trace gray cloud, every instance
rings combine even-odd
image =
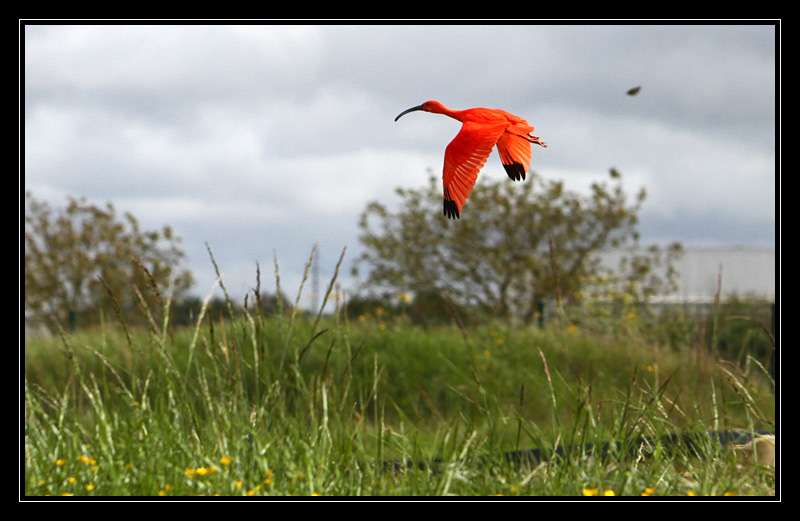
[[[30,27],[26,28],[25,87],[26,186],[56,204],[67,194],[114,201],[120,209],[133,211],[148,226],[171,223],[184,238],[200,293],[213,280],[202,242],[210,241],[238,292],[252,284],[252,260],[269,264],[274,248],[284,260],[285,276],[296,281],[311,243],[322,240],[324,258],[333,262],[343,244],[357,251],[356,217],[369,200],[392,201],[394,186],[421,186],[426,180],[426,168],[440,169],[444,148],[458,130],[458,122],[418,112],[394,124],[393,117],[407,107],[434,97],[453,107],[498,106],[527,117],[552,147],[535,153],[534,170],[549,178],[565,178],[568,187],[584,189],[613,165],[622,170],[631,191],[644,184],[649,194],[641,222],[645,240],[756,244],[774,244],[775,142],[774,30],[770,27],[626,27],[421,26],[399,27]],[[505,178],[494,154],[481,177]],[[643,85],[640,95],[632,99],[624,93],[632,85]]]

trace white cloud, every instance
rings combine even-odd
[[[445,146],[458,133],[459,124],[445,117],[417,112],[394,123],[396,113],[434,97],[457,109],[477,105],[501,107],[527,118],[551,147],[534,151],[533,169],[549,179],[564,178],[568,189],[586,190],[613,166],[623,172],[625,184],[632,194],[643,184],[648,191],[641,225],[657,239],[751,243],[774,242],[774,34],[769,27],[309,27],[305,26],[189,27],[60,26],[26,28],[25,185],[38,196],[59,204],[65,195],[86,196],[98,202],[112,200],[119,209],[134,212],[147,227],[172,224],[184,239],[191,267],[204,287],[213,280],[203,242],[211,242],[234,291],[244,291],[253,283],[253,261],[271,266],[272,251],[277,248],[288,285],[297,284],[305,257],[313,242],[320,241],[331,269],[340,248],[347,243],[353,259],[358,251],[356,220],[369,200],[393,201],[396,186],[418,187],[427,183],[427,168],[440,172]],[[481,176],[505,179],[497,154],[493,154]],[[644,86],[637,98],[625,96],[625,90],[638,83]]]

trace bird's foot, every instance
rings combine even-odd
[[[543,147],[543,148],[547,148],[548,146],[540,137],[534,136],[530,136],[532,137],[532,141],[531,142],[539,145]]]

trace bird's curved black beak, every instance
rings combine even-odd
[[[419,105],[414,107],[413,107],[406,110],[402,112],[396,117],[394,121],[396,122],[401,117],[406,114],[410,112],[416,111],[423,110],[423,105]]]

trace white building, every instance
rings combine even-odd
[[[676,263],[678,274],[678,289],[674,293],[654,299],[654,301],[669,302],[707,303],[713,301],[717,290],[718,276],[721,281],[720,295],[722,299],[732,295],[757,297],[775,300],[776,266],[774,248],[754,247],[685,247],[683,255]],[[625,255],[625,251],[612,251],[602,254],[603,264],[612,267],[618,266],[620,258]]]

